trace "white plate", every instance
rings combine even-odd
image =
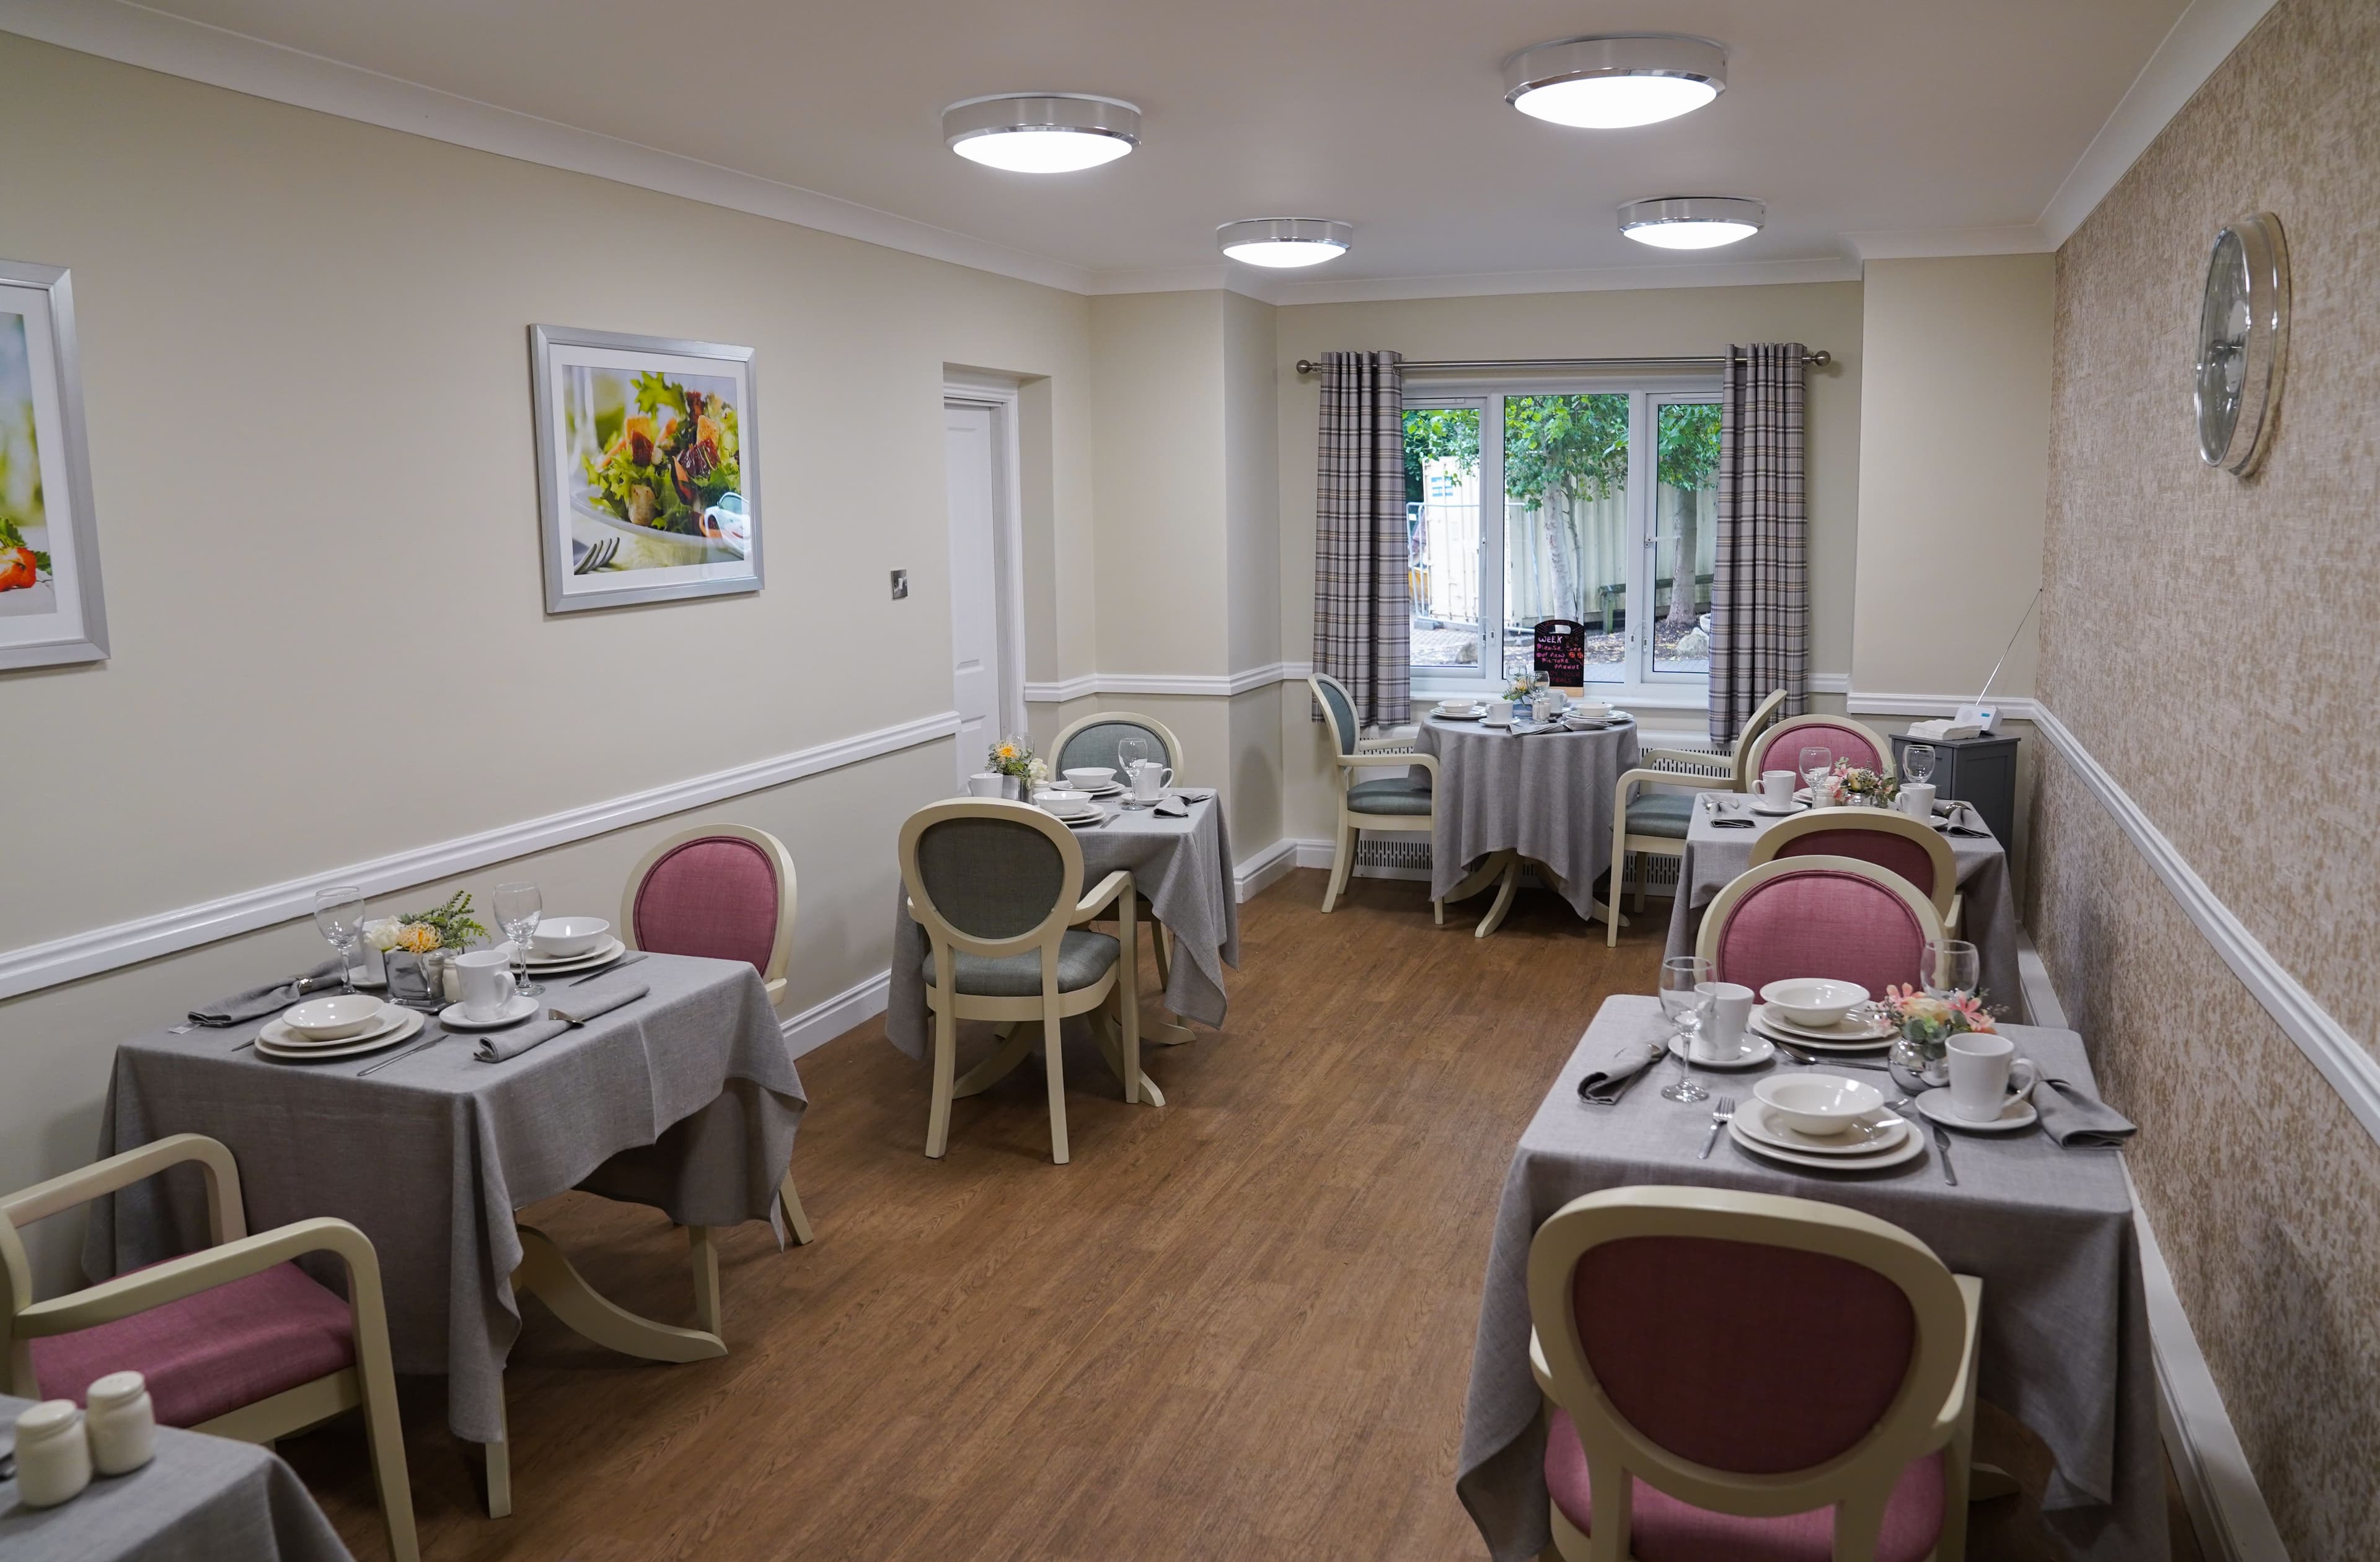
[[[2009,1132],[2027,1127],[2037,1121],[2038,1113],[2028,1098],[2018,1098],[2008,1105],[1998,1119],[1980,1122],[1959,1117],[1951,1108],[1949,1089],[1945,1087],[1926,1091],[1916,1098],[1917,1109],[1933,1121],[1961,1131],[1987,1133]]]
[[[1446,711],[1434,711],[1430,713],[1437,719],[1446,720],[1473,721],[1484,720],[1485,710],[1475,709],[1467,711],[1450,712]]]
[[[1098,813],[1078,817],[1071,817],[1059,816],[1061,821],[1075,829],[1087,829],[1101,825],[1108,816]]]
[[[1776,1005],[1766,1002],[1756,1005],[1751,1018],[1769,1035],[1797,1043],[1806,1042],[1822,1047],[1867,1048],[1888,1044],[1894,1037],[1888,1023],[1873,1022],[1864,1024],[1844,1023],[1829,1027],[1807,1026],[1786,1018]]]
[[[1859,1156],[1826,1156],[1779,1148],[1761,1142],[1743,1131],[1740,1117],[1730,1121],[1730,1139],[1746,1152],[1770,1161],[1832,1172],[1864,1172],[1898,1167],[1925,1154],[1924,1137],[1913,1132],[1908,1133],[1898,1147],[1881,1153]]]
[[[1735,1059],[1724,1061],[1718,1061],[1698,1058],[1688,1059],[1693,1067],[1726,1071],[1739,1071],[1766,1065],[1777,1056],[1776,1047],[1768,1039],[1755,1035],[1750,1037],[1754,1044],[1752,1047]],[[1679,1049],[1673,1042],[1669,1050],[1672,1059],[1680,1056]]]
[[[528,1019],[537,1012],[540,1004],[535,997],[516,995],[492,1019],[470,1018],[461,1003],[451,1004],[440,1011],[438,1017],[442,1024],[455,1031],[487,1031],[504,1028]]]
[[[1856,1139],[1850,1136],[1822,1137],[1804,1133],[1774,1120],[1766,1104],[1755,1097],[1739,1107],[1735,1120],[1747,1134],[1767,1147],[1834,1158],[1865,1159],[1899,1148],[1904,1136],[1914,1132],[1905,1120],[1881,1106],[1863,1120],[1879,1132],[1872,1138]]]
[[[412,1011],[397,1005],[384,1003],[380,1012],[365,1029],[353,1035],[329,1040],[318,1040],[308,1037],[291,1028],[279,1017],[267,1022],[260,1033],[259,1041],[270,1040],[276,1050],[292,1053],[315,1051],[327,1047],[339,1047],[378,1040],[396,1030]]]
[[[1112,782],[1102,788],[1087,789],[1087,795],[1093,798],[1110,797],[1120,794],[1124,789],[1120,782]]]
[[[1780,817],[1793,814],[1806,810],[1807,805],[1799,801],[1781,807],[1770,804],[1761,795],[1754,794],[1749,805],[1752,812],[1771,817]]]
[[[608,936],[593,950],[577,955],[564,957],[543,957],[531,952],[528,957],[527,967],[529,972],[540,975],[551,974],[599,963],[615,958],[625,951],[625,943],[615,936]]]
[[[392,1029],[363,1040],[349,1038],[334,1044],[292,1047],[277,1045],[261,1033],[254,1048],[261,1056],[284,1061],[310,1061],[359,1056],[381,1050],[410,1038],[422,1028],[423,1017],[419,1011],[402,1011],[405,1019]]]

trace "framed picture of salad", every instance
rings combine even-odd
[[[674,599],[757,591],[762,587],[762,515],[757,458],[758,425],[752,348],[537,325],[530,328],[546,610],[560,612]]]
[[[62,268],[0,261],[0,670],[106,660],[108,653],[69,273]]]

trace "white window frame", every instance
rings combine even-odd
[[[1621,376],[1415,378],[1408,381],[1403,404],[1408,409],[1466,408],[1480,414],[1481,661],[1476,670],[1415,666],[1410,673],[1415,696],[1500,695],[1507,683],[1500,671],[1506,590],[1503,468],[1503,397],[1523,395],[1626,394],[1630,398],[1630,467],[1625,496],[1629,522],[1624,680],[1589,684],[1590,693],[1623,705],[1659,709],[1707,710],[1707,674],[1653,671],[1654,641],[1649,632],[1656,574],[1654,503],[1658,472],[1658,448],[1653,436],[1660,406],[1718,401],[1721,384],[1708,374],[1651,375],[1640,372]]]

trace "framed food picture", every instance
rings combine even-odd
[[[758,423],[752,348],[538,325],[530,329],[546,611],[556,612],[759,590],[762,584],[763,516],[758,471]]]
[[[103,660],[108,653],[69,273],[62,268],[0,261],[0,670]]]

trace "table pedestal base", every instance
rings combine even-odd
[[[1506,849],[1490,853],[1444,896],[1446,902],[1465,900],[1483,891],[1491,881],[1498,887],[1495,899],[1475,931],[1475,937],[1484,938],[1500,928],[1516,895],[1520,877],[1524,866],[1534,867],[1544,880],[1559,893],[1565,893],[1564,880],[1548,866],[1524,857],[1517,850]],[[1586,914],[1589,922],[1603,918],[1599,908]]]

